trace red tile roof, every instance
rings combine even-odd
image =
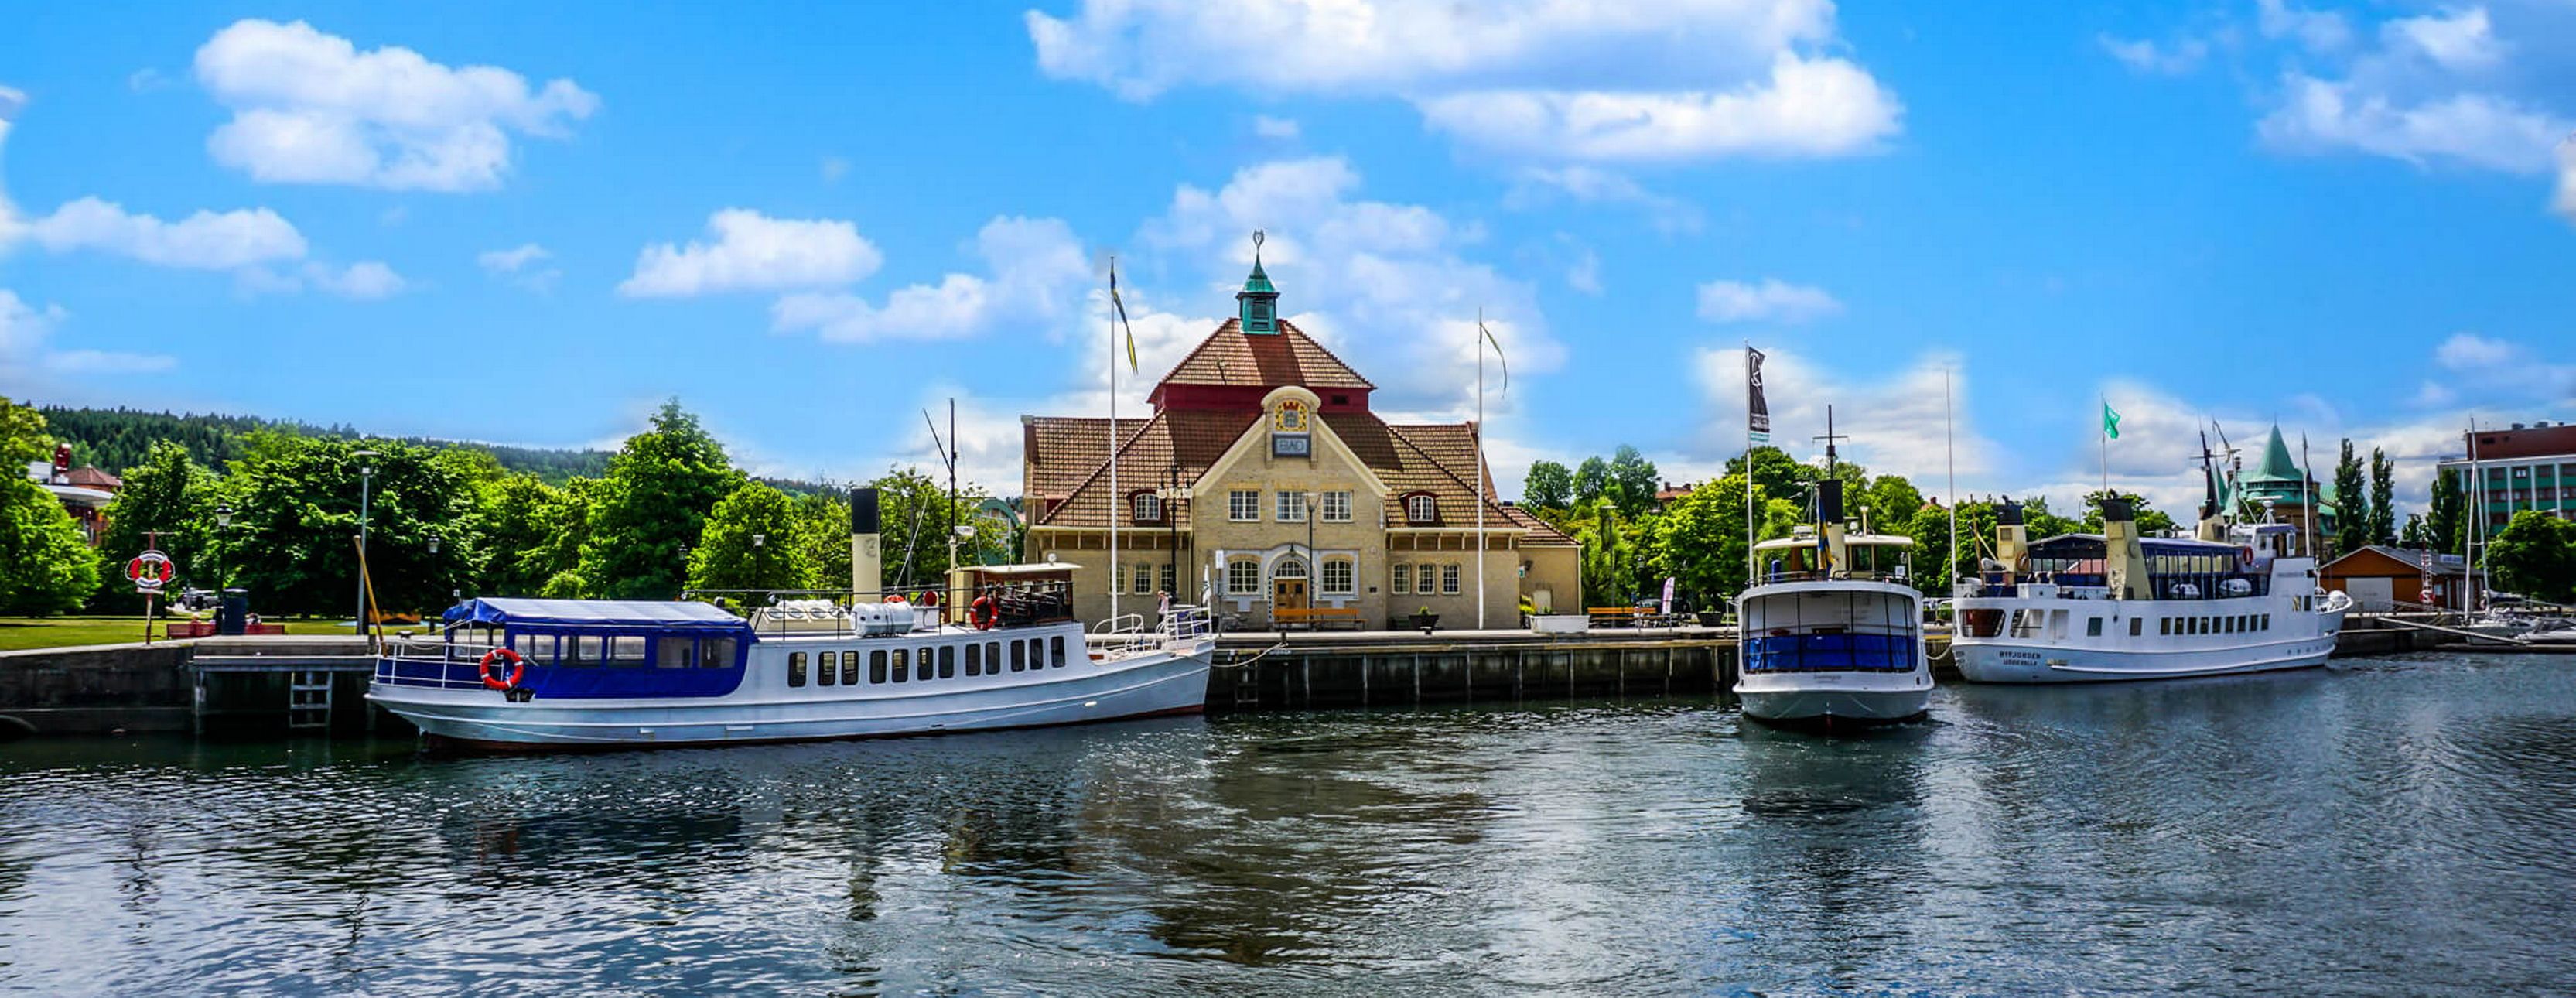
[[[1183,384],[1270,387],[1298,384],[1309,388],[1374,388],[1371,383],[1284,318],[1277,335],[1242,333],[1239,320],[1227,320],[1157,384],[1156,395],[1164,384]]]
[[[68,485],[112,491],[121,488],[121,478],[93,466],[83,466],[66,473],[65,480]]]

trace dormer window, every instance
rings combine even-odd
[[[1429,524],[1437,522],[1437,508],[1434,496],[1426,492],[1417,492],[1408,495],[1403,499],[1407,520],[1415,524]]]
[[[1134,521],[1140,523],[1150,523],[1161,522],[1163,518],[1162,502],[1159,496],[1152,492],[1139,492],[1131,495],[1131,508]]]

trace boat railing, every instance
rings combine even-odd
[[[487,654],[504,645],[499,642],[466,638],[462,640],[431,640],[408,637],[388,639],[379,651],[373,679],[378,683],[389,685],[453,689],[484,688],[482,661]]]
[[[1803,570],[1775,569],[1764,572],[1761,585],[1804,582],[1851,581],[1890,582],[1901,584],[1911,584],[1913,580],[1908,573],[1900,570]]]

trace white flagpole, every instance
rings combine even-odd
[[[2099,397],[2102,411],[2097,417],[2101,424],[2097,432],[2100,440],[2101,452],[2101,465],[2102,495],[2106,500],[2109,495],[2107,480],[2107,444],[2110,425],[2109,418],[2110,409],[2107,404],[2107,395]]]
[[[1955,439],[1952,400],[1952,370],[1945,366],[1944,396],[1945,402],[1945,462],[1947,467],[1948,517],[1948,566],[1945,572],[1945,589],[1954,589],[1956,581],[1956,557],[1959,547],[1956,532],[1958,503],[1955,478]]]
[[[1477,414],[1473,441],[1476,455],[1477,519],[1476,533],[1477,553],[1476,563],[1477,581],[1477,624],[1479,631],[1486,628],[1485,523],[1485,457],[1482,447],[1482,431],[1484,427],[1484,320],[1479,307],[1476,336],[1477,354]]]
[[[1119,491],[1115,458],[1118,450],[1116,393],[1117,385],[1115,370],[1118,357],[1118,341],[1116,331],[1116,304],[1113,298],[1108,309],[1109,409],[1108,440],[1109,522],[1108,583],[1110,619],[1119,616],[1119,593],[1122,585],[1117,528],[1122,497]],[[1109,262],[1113,289],[1115,260],[1113,254]]]
[[[2318,559],[2315,530],[2314,501],[2311,494],[2312,470],[2308,441],[2303,431],[2301,461],[2303,515],[2305,536],[2303,543],[2310,559]]]
[[[1757,583],[1757,559],[1753,549],[1758,528],[1754,510],[1755,469],[1751,393],[1756,370],[1753,351],[1748,341],[1744,341],[1747,392],[1746,423],[1745,479],[1748,588]]]

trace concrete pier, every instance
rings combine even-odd
[[[1209,682],[1208,709],[1214,713],[1344,707],[1511,702],[1601,697],[1614,698],[1704,695],[1731,687],[1737,664],[1731,630],[1688,628],[1597,631],[1581,635],[1539,635],[1525,630],[1483,631],[1312,633],[1231,633],[1221,639]]]

